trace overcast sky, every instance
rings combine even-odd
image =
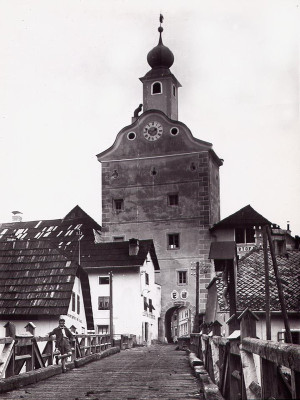
[[[146,1],[137,0],[0,0],[0,181],[1,185],[0,222],[11,221],[11,210],[23,211],[23,220],[62,218],[77,204],[95,219],[101,223],[101,168],[95,156],[112,145],[118,132],[125,126],[130,124],[134,109],[142,102],[142,85],[139,80],[150,68],[146,60],[147,54],[158,42],[159,13],[164,15],[163,43],[174,52],[175,60],[171,70],[182,85],[179,94],[179,119],[189,127],[195,137],[212,143],[215,151],[224,161],[221,171],[221,217],[224,218],[249,204],[265,217],[284,228],[288,219],[291,224],[292,234],[300,234],[300,141],[299,118],[299,52],[300,0],[195,0]]]

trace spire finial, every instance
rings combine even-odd
[[[160,26],[159,26],[158,30],[160,34],[159,42],[161,45],[162,41],[162,37],[163,27],[161,25],[163,22],[163,20],[164,18],[162,14],[161,13],[159,18]]]

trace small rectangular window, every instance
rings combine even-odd
[[[149,303],[148,305],[147,299],[148,298],[144,297],[144,311],[148,311],[147,310],[149,307]]]
[[[99,285],[108,285],[109,283],[109,276],[100,276],[99,279]]]
[[[168,234],[168,249],[179,249],[179,234],[177,233],[175,234]]]
[[[187,271],[177,271],[177,281],[178,285],[186,285],[187,283]]]
[[[104,335],[109,333],[109,326],[107,325],[97,325],[97,334]]]
[[[110,297],[108,296],[100,296],[102,297],[98,297],[98,310],[109,310],[110,308]]]
[[[123,236],[114,236],[113,239],[114,242],[123,242],[125,239],[125,237]]]
[[[80,314],[80,297],[81,296],[77,295],[77,314]]]
[[[148,285],[149,285],[149,274],[147,273],[145,273],[145,284]]]
[[[168,205],[171,206],[177,206],[178,204],[178,194],[169,194],[168,197]]]
[[[114,199],[113,202],[114,210],[118,212],[123,211],[124,209],[124,200],[122,199]]]
[[[75,312],[76,310],[76,296],[74,292],[72,292],[72,311]]]

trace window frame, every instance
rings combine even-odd
[[[177,270],[177,285],[180,286],[187,286],[188,284],[188,270]],[[181,278],[185,277],[184,278],[184,279]]]
[[[172,91],[173,97],[175,97],[176,99],[177,95],[176,97],[177,92],[176,87],[173,83],[172,87]]]
[[[152,83],[151,86],[151,95],[158,95],[163,93],[163,87],[161,82],[160,81],[156,81]],[[161,85],[160,86],[160,92],[154,92],[154,86],[157,84]]]
[[[234,230],[234,237],[236,244],[250,244],[255,243],[255,229],[252,227],[248,227],[236,227]],[[241,239],[239,238],[243,237],[243,241],[239,241],[236,239]]]
[[[72,291],[72,300],[71,298],[72,303],[71,306],[72,312],[76,312],[76,296],[75,292]]]
[[[116,242],[121,242],[125,241],[125,236],[113,236],[113,241]]]
[[[110,296],[98,296],[98,311],[105,310],[110,310]],[[100,303],[104,304],[100,307]],[[104,300],[99,300],[101,299],[106,299]]]
[[[149,287],[149,273],[145,272],[145,285],[148,285]]]
[[[98,284],[102,286],[103,285],[109,285],[110,283],[110,277],[107,275],[100,275],[102,276],[98,276]],[[108,283],[101,283],[100,280],[103,279],[103,278],[108,280]]]
[[[120,213],[120,212],[124,211],[124,199],[122,198],[114,198],[113,201],[113,208],[116,213]],[[120,208],[119,206],[117,207],[118,202],[120,202]]]
[[[178,193],[172,193],[168,194],[167,198],[167,202],[168,206],[173,207],[177,207],[179,204],[179,197]],[[174,201],[175,199],[175,203]]]
[[[176,250],[180,249],[180,234],[178,233],[171,233],[167,234],[167,246],[168,250]],[[173,241],[177,242],[177,244],[175,243],[170,243],[172,236],[173,238],[172,242]],[[176,238],[177,236],[177,240],[174,240]]]
[[[77,296],[77,314],[79,315],[81,310],[80,307],[80,297],[78,293]]]

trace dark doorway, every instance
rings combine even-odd
[[[177,310],[178,307],[172,307],[166,312],[165,317],[165,336],[168,343],[173,343],[172,331],[171,326],[172,316],[175,310]]]

